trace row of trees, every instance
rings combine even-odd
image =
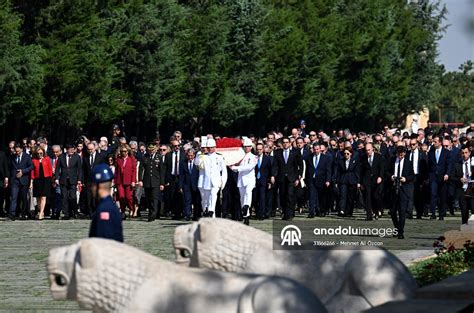
[[[438,4],[427,0],[411,1],[387,0],[303,0],[293,1],[225,0],[208,1],[186,0],[53,0],[47,1],[3,0],[0,6],[0,126],[8,138],[28,130],[47,133],[58,140],[84,132],[92,134],[106,130],[112,123],[123,119],[129,133],[150,138],[158,128],[162,133],[179,126],[190,134],[214,130],[226,134],[241,133],[243,129],[254,132],[291,124],[301,117],[320,127],[348,126],[357,129],[371,129],[383,123],[398,122],[404,114],[436,103],[441,85],[442,69],[436,62],[437,42],[443,31],[442,22],[446,11]]]

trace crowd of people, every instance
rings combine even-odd
[[[436,130],[430,126],[412,133],[393,130],[386,126],[379,132],[371,134],[341,129],[327,133],[323,130],[309,130],[302,120],[300,126],[291,130],[289,136],[272,130],[262,137],[250,135],[239,137],[245,154],[242,160],[234,164],[228,164],[215,148],[221,137],[215,133],[185,141],[180,131],[176,131],[165,144],[158,135],[154,141],[146,144],[123,134],[119,126],[114,125],[110,141],[106,136],[95,139],[82,136],[73,144],[51,146],[45,136],[34,139],[25,138],[18,142],[10,141],[7,152],[0,152],[0,213],[10,219],[52,219],[91,218],[97,205],[91,186],[91,173],[98,164],[108,164],[114,175],[110,191],[120,210],[122,219],[135,219],[146,215],[150,222],[163,217],[177,219],[196,220],[202,216],[230,218],[249,224],[251,218],[262,220],[280,215],[284,220],[292,220],[296,212],[307,213],[308,218],[322,217],[331,214],[347,217],[353,216],[355,209],[364,209],[366,220],[378,219],[386,211],[391,217],[401,239],[406,218],[426,218],[443,220],[448,213],[454,215],[456,210],[460,210],[462,223],[467,223],[470,213],[474,213],[472,190],[473,170],[474,122],[463,132],[446,124]]]

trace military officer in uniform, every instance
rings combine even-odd
[[[139,186],[144,188],[145,194],[148,204],[149,212],[148,221],[150,222],[160,218],[159,208],[159,204],[161,200],[161,193],[164,189],[165,181],[165,164],[157,151],[157,147],[154,143],[150,143],[147,149],[147,153],[140,163],[139,169],[138,182]]]
[[[252,142],[249,138],[245,138],[243,144],[245,155],[241,162],[239,162],[239,165],[230,166],[233,171],[238,173],[238,177],[237,186],[239,189],[240,198],[240,202],[242,210],[242,216],[244,220],[244,225],[249,225],[250,213],[250,209],[252,198],[252,192],[255,187],[256,183],[255,171],[254,170],[257,163],[257,157],[251,152],[252,148]]]
[[[204,216],[212,217],[215,218],[215,208],[217,201],[219,189],[225,186],[227,179],[227,169],[222,155],[216,153],[216,143],[214,139],[211,138],[207,140],[206,148],[208,153],[205,155],[201,154],[195,159],[195,163],[200,170],[200,173],[198,183],[198,187],[202,196],[202,206],[204,210]]]
[[[114,175],[109,167],[105,164],[99,164],[93,168],[90,181],[92,182],[91,189],[92,194],[96,202],[100,201],[95,212],[92,217],[91,227],[90,228],[89,237],[99,237],[123,242],[123,236],[122,219],[120,211],[111,196],[111,186]]]

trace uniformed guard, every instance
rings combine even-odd
[[[256,185],[255,168],[257,164],[257,156],[251,152],[253,145],[252,141],[248,138],[244,138],[243,145],[245,154],[244,158],[240,161],[238,165],[230,166],[233,171],[238,173],[238,177],[237,186],[239,189],[240,198],[240,202],[242,210],[242,216],[244,220],[244,224],[249,225],[249,221],[251,213],[250,209],[252,198],[252,192]]]
[[[200,190],[203,197],[202,201],[203,209],[206,209],[203,216],[215,217],[215,207],[217,202],[219,189],[225,186],[227,179],[227,169],[222,155],[216,153],[216,143],[212,138],[207,140],[207,144],[206,144],[208,155],[201,155],[195,159],[195,163],[199,168],[203,175],[199,177],[198,183],[198,187]]]
[[[95,213],[93,213],[89,237],[97,237],[115,240],[123,242],[122,218],[119,209],[112,198],[110,193],[112,181],[115,176],[107,164],[97,164],[92,171],[91,184],[92,194],[96,202],[100,201]]]
[[[147,153],[140,163],[139,169],[138,182],[139,186],[143,187],[148,204],[149,213],[148,220],[150,223],[156,219],[160,219],[159,205],[162,200],[162,196],[161,192],[164,190],[165,180],[165,164],[157,151],[157,147],[154,143],[150,143],[147,148]]]

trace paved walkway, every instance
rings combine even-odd
[[[37,221],[23,221],[7,222],[0,218],[0,311],[23,310],[55,312],[79,311],[77,304],[73,302],[58,302],[52,300],[49,290],[49,284],[45,266],[49,249],[59,246],[71,244],[88,235],[90,221],[84,220],[56,221],[49,220]],[[152,223],[136,220],[126,220],[124,224],[124,235],[126,243],[165,259],[174,260],[174,253],[171,240],[175,227],[184,223],[170,220],[162,220]],[[439,221],[422,220],[422,221],[411,220],[407,222],[406,238],[407,242],[417,242],[418,250],[392,251],[400,257],[405,264],[409,264],[415,259],[424,257],[432,253],[431,243],[442,233],[443,223]],[[252,221],[251,225],[260,229],[270,232],[272,228],[272,221]],[[343,222],[334,218],[314,219],[317,224]],[[367,226],[367,222],[361,220],[353,222]],[[309,220],[301,217],[294,220]],[[393,238],[394,243],[398,239]]]

